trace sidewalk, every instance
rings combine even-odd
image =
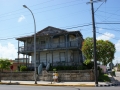
[[[37,84],[33,84],[36,82],[32,81],[11,81],[11,84],[10,81],[8,81],[2,80],[0,84],[4,84],[11,85],[9,84],[14,85],[25,85],[38,86],[75,86],[88,87],[94,87],[95,86],[95,82],[57,82],[59,83],[55,82],[52,82],[52,83],[48,81],[37,81]],[[105,82],[100,82],[99,81],[98,86],[103,85],[109,85],[113,83]]]

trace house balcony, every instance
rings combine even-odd
[[[66,47],[69,48],[76,48],[80,47],[80,43],[79,45],[78,41],[71,41],[67,43],[65,42],[61,43],[57,43],[43,44],[36,44],[36,51],[44,50],[47,49],[47,50],[52,49],[66,49]],[[19,52],[23,52],[30,51],[32,52],[34,49],[34,45],[33,44],[29,45],[24,47],[24,46],[19,47]]]

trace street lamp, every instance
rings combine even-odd
[[[31,10],[25,5],[23,5],[23,7],[28,9],[31,13],[33,17],[34,23],[34,74],[35,84],[37,84],[36,75],[36,25],[34,16]]]

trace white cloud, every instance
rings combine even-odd
[[[115,44],[116,50],[117,51],[119,51],[120,53],[120,40],[117,40],[119,41]]]
[[[102,31],[103,29],[104,28],[99,28],[99,31]]]
[[[102,35],[97,37],[97,40],[102,40],[100,39],[105,40],[110,40],[110,39],[115,37],[115,35],[107,32]]]
[[[7,46],[4,46],[0,44],[0,58],[2,58],[15,59],[17,56],[17,50],[13,44],[9,43],[8,42]]]
[[[25,18],[25,16],[23,15],[21,15],[18,20],[18,22],[22,22]]]

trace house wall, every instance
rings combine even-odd
[[[51,44],[52,46],[52,48],[61,47],[65,47],[66,43],[66,37],[67,39],[67,44],[69,47],[71,43],[72,46],[74,46],[78,45],[78,38],[80,38],[72,35],[68,35],[67,37],[64,35],[60,35],[62,36],[57,36],[52,38],[50,37],[37,37],[36,42],[36,47],[39,48],[40,47],[44,49],[45,48],[51,48]],[[25,48],[27,47],[27,49],[32,48],[33,48],[34,44],[34,41],[31,39],[27,39],[24,44]]]
[[[74,35],[70,34],[72,35],[67,35],[67,38],[66,36],[66,35],[56,36],[52,38],[53,37],[37,37],[36,42],[37,40],[36,45],[37,50],[36,60],[37,66],[41,63],[43,62],[45,65],[46,66],[48,62],[53,63],[51,62],[55,63],[58,63],[62,61],[62,62],[66,62],[67,63],[72,62],[79,63],[81,58],[82,58],[79,53],[79,51],[77,51],[78,43],[80,42],[78,42],[80,39],[80,37],[76,35]],[[28,39],[24,44],[25,46],[31,46],[30,48],[33,49],[34,45],[33,47],[33,41],[31,38],[30,40]],[[34,55],[33,53],[35,52],[31,53],[31,63],[34,64]],[[70,50],[70,47],[69,46],[76,48],[74,51]],[[56,47],[56,49],[59,48],[63,48],[66,50],[54,50]],[[43,51],[38,52],[38,50],[37,52],[38,48],[42,48],[40,50],[42,49]],[[55,51],[49,51],[46,49],[52,49]],[[30,45],[30,41],[31,43],[31,45]],[[29,44],[27,44],[28,42]],[[66,46],[67,44],[67,48]],[[67,42],[66,40],[67,39]]]
[[[74,61],[74,62],[79,63],[80,59],[80,56],[78,51],[67,50],[69,51],[67,53],[66,50],[55,50],[57,51],[53,51],[53,58],[52,55],[52,51],[44,51],[39,53],[41,54],[36,56],[36,62],[38,66],[40,62],[41,63],[45,63],[44,64],[46,67],[47,63],[52,63],[52,57],[53,59],[53,63],[56,64],[60,64],[58,63],[63,62],[70,63]],[[30,63],[34,63],[34,55],[32,52],[32,57],[31,58],[32,62]],[[39,57],[40,55],[40,59],[39,61]],[[67,58],[68,55],[68,60]]]

